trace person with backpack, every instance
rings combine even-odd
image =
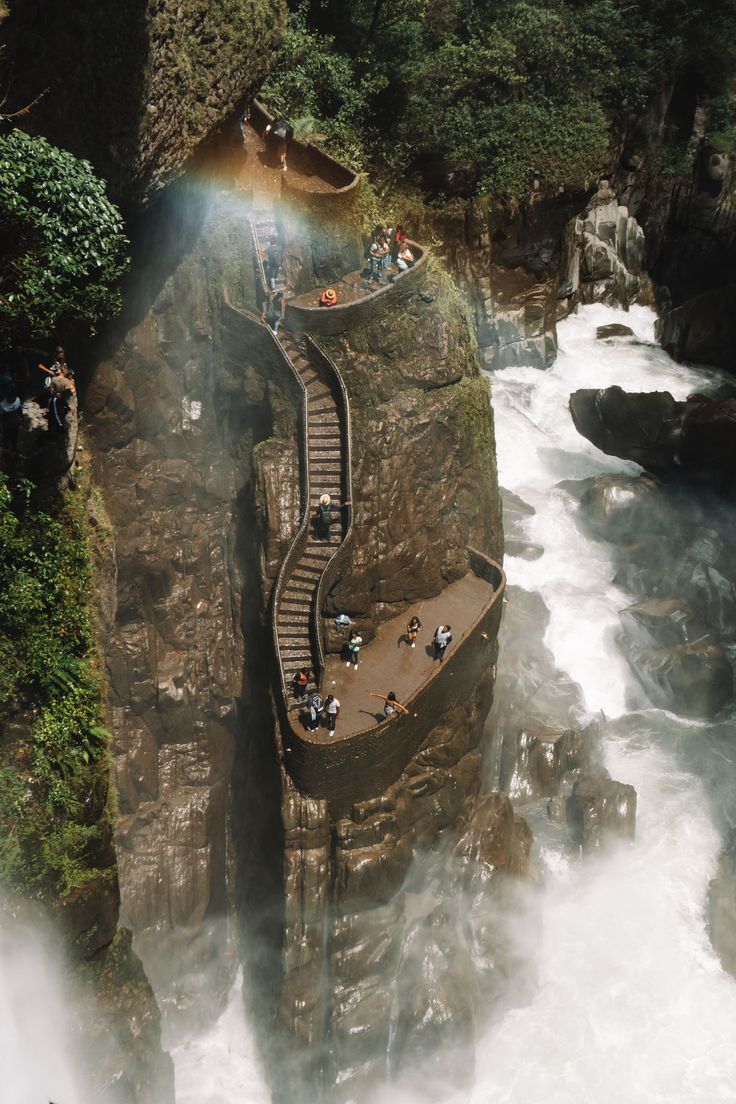
[[[70,382],[58,376],[52,383],[51,392],[47,413],[48,417],[48,432],[50,436],[57,437],[66,432],[67,428],[66,418],[70,408],[70,404],[67,396],[71,389]]]
[[[333,694],[329,694],[325,701],[325,710],[327,715],[328,727],[329,731],[334,732],[336,727],[336,722],[339,715],[340,707],[341,703]]]
[[[359,665],[359,654],[363,639],[357,632],[353,631],[350,636],[347,645],[348,659],[345,666],[350,667],[351,663],[356,671]]]
[[[314,692],[309,698],[308,702],[309,712],[309,718],[307,722],[307,731],[315,731],[319,726],[324,707],[324,703],[322,697],[318,692]]]
[[[442,662],[446,648],[452,640],[451,630],[451,626],[447,625],[441,625],[436,628],[433,640],[434,652],[434,658],[438,658],[440,662]]]
[[[407,626],[406,635],[407,642],[411,648],[415,647],[417,635],[423,626],[420,620],[417,616],[412,616]]]

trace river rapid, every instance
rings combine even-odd
[[[559,483],[611,472],[639,473],[638,465],[604,455],[576,432],[568,411],[569,394],[579,388],[619,385],[628,391],[669,390],[677,400],[712,383],[708,373],[674,363],[654,341],[654,314],[647,309],[618,310],[595,305],[582,309],[559,325],[559,356],[552,370],[512,368],[493,374],[493,391],[500,483],[538,511],[526,523],[529,540],[545,548],[539,560],[506,559],[509,581],[540,593],[551,614],[546,641],[558,666],[580,684],[589,710],[604,713],[604,758],[612,777],[635,786],[638,794],[637,839],[602,857],[584,861],[571,857],[553,828],[533,814],[537,859],[543,877],[541,934],[529,946],[540,982],[530,1002],[491,1025],[479,1042],[473,1104],[660,1104],[709,1104],[736,1099],[736,982],[722,971],[706,931],[706,897],[736,789],[731,717],[710,724],[690,722],[645,705],[639,686],[617,647],[618,612],[635,599],[612,584],[611,546],[591,539],[576,525],[577,497]],[[630,325],[637,339],[595,340],[596,327],[614,322]]]

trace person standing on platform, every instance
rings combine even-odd
[[[334,695],[330,694],[326,697],[325,706],[325,710],[327,715],[328,727],[331,732],[335,732],[337,717],[338,719],[340,708],[340,701]]]
[[[433,640],[433,644],[435,653],[434,658],[438,658],[441,663],[443,660],[446,648],[452,642],[451,626],[447,625],[441,625],[436,628]]]
[[[407,642],[411,648],[415,648],[417,636],[423,626],[420,620],[417,616],[412,616],[407,626],[406,636]]]

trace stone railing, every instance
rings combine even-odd
[[[322,195],[331,202],[341,195],[357,188],[360,180],[360,175],[351,170],[311,142],[305,142],[295,138],[289,142],[288,153],[288,160],[298,173],[285,173],[282,183],[283,190],[298,194],[309,195],[311,199]],[[267,125],[273,123],[274,117],[262,102],[254,100],[251,111],[251,124],[258,134],[262,136]],[[330,187],[322,193],[312,191],[300,182],[298,177],[301,172],[305,178],[311,175],[317,177]]]
[[[299,422],[299,440],[301,516],[299,527],[282,562],[272,591],[271,614],[271,631],[275,658],[284,706],[288,709],[289,695],[282,664],[277,627],[280,597],[284,584],[307,542],[310,522],[310,488],[309,481],[307,421],[308,412],[306,387],[287,354],[269,326],[246,310],[233,306],[225,294],[224,300],[227,310],[251,329],[255,349],[270,358],[275,358],[295,383],[301,399],[301,416]],[[316,639],[313,639],[313,648],[316,652]]]
[[[252,214],[249,216],[249,224],[251,237],[253,261],[256,277],[256,288],[259,293],[259,301],[257,305],[261,309],[269,298],[270,288],[266,279],[264,265],[264,261],[261,247]]]
[[[412,289],[422,278],[430,250],[422,247],[415,242],[408,242],[416,259],[414,265],[396,276],[392,283],[387,282],[375,290],[367,291],[364,296],[354,301],[329,307],[322,307],[316,302],[320,294],[315,290],[315,306],[299,305],[291,301],[286,304],[285,323],[294,330],[305,330],[322,335],[334,335],[352,327],[362,325],[374,318],[386,304],[388,299]]]
[[[353,531],[354,512],[352,504],[347,509],[347,525],[342,542],[326,565],[319,582],[318,586],[314,612],[317,657],[319,665],[320,681],[324,670],[325,658],[325,637],[323,611],[326,594],[336,576],[339,566],[346,557]],[[332,360],[317,343],[311,334],[307,334],[306,339],[310,354],[320,360],[331,372],[337,383],[340,400],[343,437],[345,444],[342,462],[345,497],[352,503],[352,459],[350,402],[342,374]]]
[[[315,733],[299,730],[290,724],[284,733],[286,768],[299,789],[314,797],[328,800],[332,818],[346,815],[354,804],[379,795],[400,776],[407,764],[420,748],[441,715],[451,708],[469,701],[483,674],[494,660],[494,646],[500,622],[506,581],[501,566],[476,549],[468,549],[471,570],[494,588],[491,597],[467,632],[406,703],[410,715],[379,722],[345,737],[319,729]]]

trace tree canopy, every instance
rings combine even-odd
[[[719,95],[736,67],[736,9],[718,0],[391,0],[295,0],[278,65],[263,93],[280,112],[311,115],[340,151],[363,167],[382,158],[394,172],[427,162],[454,160],[471,164],[477,192],[521,194],[534,171],[551,184],[578,184],[594,169],[607,145],[612,121],[642,113],[654,94],[684,75],[699,95]]]
[[[104,183],[96,177],[90,164],[38,137],[16,130],[0,139],[0,335],[42,337],[68,325],[82,323],[92,331],[97,323],[120,310],[120,295],[115,285],[128,266],[127,245],[121,213],[106,196]]]

